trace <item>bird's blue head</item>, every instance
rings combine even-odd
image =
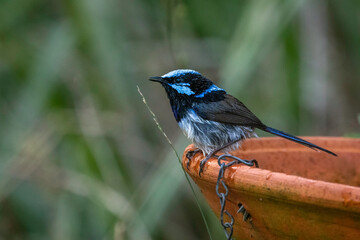
[[[195,99],[199,99],[210,93],[218,91],[225,91],[213,84],[213,82],[203,76],[198,72],[194,70],[186,69],[178,69],[180,70],[175,70],[163,75],[160,77],[151,77],[149,80],[157,82],[160,82],[167,92],[171,101],[171,97],[180,98],[184,98],[188,99],[191,98]]]
[[[150,77],[149,80],[161,83],[165,89],[167,93],[172,108],[176,119],[179,120],[181,117],[181,113],[191,107],[193,102],[207,102],[216,101],[223,97],[226,92],[222,89],[213,84],[213,82],[203,76],[198,72],[194,70],[186,69],[178,69],[180,70],[175,70],[163,75],[160,77]]]

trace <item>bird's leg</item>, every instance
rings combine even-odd
[[[216,152],[212,152],[206,156],[205,159],[204,158],[201,162],[200,160],[200,164],[199,175],[201,178],[201,172],[202,174],[203,170],[205,164],[215,153]]]
[[[188,159],[186,166],[189,171],[189,169],[191,160],[194,156],[195,155],[200,152],[201,152],[201,149],[197,148],[196,149],[192,151],[188,151],[186,154],[186,158]]]
[[[240,138],[236,140],[228,143],[217,149],[208,154],[200,163],[199,175],[200,177],[203,170],[203,168],[205,164],[209,159],[215,155],[215,153],[219,152],[219,151],[224,149],[239,141],[243,139],[244,138]]]
[[[216,156],[215,153],[219,152],[219,151],[224,149],[239,141],[243,139],[244,138],[241,138],[239,139],[226,144],[223,146],[215,150],[206,156],[200,163],[199,175],[201,178],[201,173],[203,172],[203,168],[205,164],[211,157]],[[256,167],[258,167],[258,164],[256,160],[249,160],[251,161],[245,160],[241,160],[249,163],[249,165],[251,164],[255,164]]]

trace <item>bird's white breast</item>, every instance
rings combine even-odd
[[[179,126],[187,137],[192,140],[196,147],[200,148],[203,152],[205,156],[215,150],[216,150],[229,143],[237,140],[241,140],[249,137],[256,136],[253,129],[249,127],[240,126],[220,123],[218,122],[206,120],[201,117],[193,110],[189,109],[183,118],[178,122]],[[228,148],[225,149],[225,152],[235,149],[239,147],[239,141]]]

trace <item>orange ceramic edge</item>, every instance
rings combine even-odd
[[[281,200],[284,199],[287,201],[316,205],[324,207],[329,207],[354,212],[360,212],[360,188],[347,185],[316,180],[309,179],[302,177],[260,169],[253,168],[242,165],[235,165],[225,171],[225,181],[231,190],[232,187],[235,191],[241,191],[261,196],[265,196]],[[189,171],[186,167],[186,153],[195,147],[191,144],[185,149],[182,162],[184,168],[192,178],[202,181],[206,181],[214,184],[216,183],[219,167],[215,158],[210,159],[206,165],[201,178],[198,174],[199,163],[203,158],[202,154],[198,154],[193,158]],[[330,137],[332,140],[347,141],[347,138]],[[318,137],[305,137],[308,139],[314,139]],[[270,140],[273,138],[264,138]],[[341,149],[336,149],[340,151]]]

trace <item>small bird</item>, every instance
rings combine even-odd
[[[167,93],[174,116],[179,126],[187,137],[193,142],[195,146],[203,152],[205,159],[201,161],[199,174],[201,174],[204,164],[216,153],[221,150],[226,153],[239,147],[242,141],[247,138],[256,137],[255,128],[260,129],[264,131],[290,140],[306,146],[313,149],[317,149],[336,156],[336,154],[309,142],[265,125],[240,101],[227,93],[224,89],[218,87],[210,80],[203,76],[198,71],[187,69],[178,69],[170,72],[159,77],[150,77],[149,80],[161,83]]]

